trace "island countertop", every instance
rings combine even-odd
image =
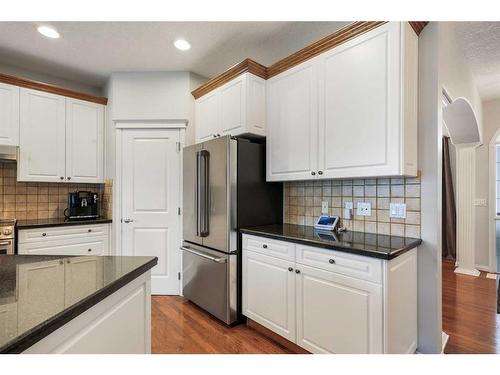
[[[262,226],[245,228],[240,229],[241,233],[259,236],[329,249],[378,258],[388,260],[390,260],[420,245],[422,241],[421,239],[351,231],[339,232],[317,231],[313,226],[307,226],[288,224],[275,224]]]
[[[155,266],[159,260],[155,257],[103,256],[47,256],[25,255],[0,255],[0,323],[0,327],[6,327],[0,331],[0,353],[20,353],[98,303]]]

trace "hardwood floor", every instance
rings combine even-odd
[[[443,265],[443,289],[442,293],[443,303],[443,331],[451,336],[444,353],[500,353],[500,316],[497,312],[497,284],[495,280],[487,279],[484,273],[479,277],[455,274],[453,262],[445,261]]]
[[[191,354],[290,354],[288,350],[268,339],[256,331],[242,324],[229,328],[183,298],[174,296],[153,296],[152,301],[152,353]]]
[[[182,297],[168,296],[154,296],[152,300],[152,353],[191,354],[213,353],[224,354],[230,353],[239,354],[288,354],[288,350],[243,324],[230,328],[216,320]],[[496,280],[486,279],[484,273],[478,278],[454,273],[453,263],[446,261],[443,265],[443,329],[450,337],[445,353],[500,353],[500,315],[496,313]]]

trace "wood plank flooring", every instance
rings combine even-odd
[[[289,351],[252,329],[243,324],[230,328],[223,324],[183,298],[175,296],[153,296],[152,301],[152,353],[177,354],[289,354]]]
[[[290,351],[243,324],[229,328],[181,297],[169,296],[154,296],[152,300],[152,353],[191,354],[211,353],[258,354],[284,354]],[[496,312],[496,281],[485,278],[484,274],[477,278],[469,276],[454,274],[453,262],[443,262],[443,329],[450,337],[445,353],[500,353],[500,316]]]
[[[500,316],[497,312],[497,281],[486,278],[484,273],[479,277],[455,274],[453,262],[443,261],[443,289],[442,293],[443,307],[443,331],[451,335],[444,353],[500,353]]]

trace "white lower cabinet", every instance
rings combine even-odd
[[[255,252],[243,251],[243,274],[248,276],[243,279],[243,290],[246,291],[243,295],[243,309],[248,317],[254,320],[291,341],[295,339],[295,275],[293,271],[293,262],[263,255]]]
[[[242,298],[244,315],[292,342],[313,353],[415,353],[417,346],[417,248],[389,261],[337,251],[307,246],[250,235],[243,235],[243,263]],[[271,243],[273,248],[287,248],[287,260],[262,253],[268,250]]]
[[[109,255],[109,224],[99,224],[95,225],[62,226],[47,228],[25,229],[19,229],[18,254],[49,255]]]

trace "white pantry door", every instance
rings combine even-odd
[[[158,265],[152,269],[152,293],[163,295],[178,295],[180,291],[180,282],[177,275],[180,270],[180,218],[178,210],[180,206],[180,153],[177,145],[181,132],[177,129],[127,129],[123,131],[122,144],[122,256],[158,256]]]

